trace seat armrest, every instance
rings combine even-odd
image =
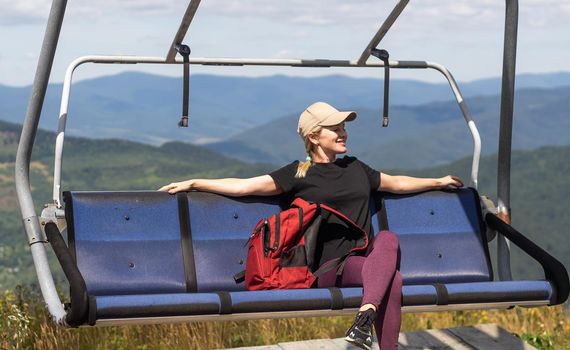
[[[555,289],[554,304],[563,304],[568,298],[570,290],[570,284],[568,274],[566,269],[562,263],[511,226],[492,213],[487,213],[485,220],[488,225],[502,234],[534,259],[540,263],[544,271],[545,277],[555,285]]]

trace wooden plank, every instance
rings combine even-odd
[[[310,340],[295,342],[279,343],[280,348],[284,350],[337,350],[344,349],[337,346],[332,340],[328,339],[316,339],[314,340]]]
[[[282,350],[282,348],[280,346],[276,345],[264,345],[262,346],[245,347],[233,348],[228,350]]]
[[[525,343],[521,340],[504,329],[495,324],[486,324],[467,327],[462,327],[438,330],[428,330],[417,332],[400,333],[398,341],[398,350],[417,350],[421,349],[438,350],[493,350],[497,349],[514,350],[536,350],[535,348]],[[274,345],[250,347],[235,348],[241,350],[353,350],[357,350],[358,348],[344,341],[344,337],[334,339],[318,339],[295,342],[287,342]],[[373,339],[373,350],[380,350],[375,336]]]
[[[471,350],[475,349],[465,342],[444,330],[425,330],[427,331],[401,333],[398,340],[398,348],[404,350],[421,349],[452,350]]]
[[[351,350],[359,350],[359,348],[345,341],[344,338],[337,338],[331,340],[335,345],[336,347],[330,349]],[[373,341],[372,350],[380,350],[379,347],[376,337],[373,337]]]
[[[534,347],[526,343],[506,330],[495,324],[486,324],[482,325],[477,325],[470,327],[463,327],[448,329],[447,331],[462,339],[466,343],[471,344],[474,348],[482,350],[500,349],[509,350],[537,350]]]

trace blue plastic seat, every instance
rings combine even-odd
[[[259,220],[282,209],[279,197],[254,197],[230,198],[214,194],[195,192],[172,195],[160,192],[65,192],[69,245],[85,283],[89,304],[84,324],[122,323],[131,320],[198,319],[284,317],[302,314],[319,315],[352,312],[361,304],[362,288],[341,288],[294,290],[246,291],[243,284],[236,284],[232,276],[243,269],[247,251],[246,243],[252,229]],[[371,203],[374,229],[379,232],[381,223],[399,236],[401,250],[401,270],[404,282],[403,293],[403,310],[427,311],[465,308],[506,307],[514,305],[547,305],[561,302],[555,285],[549,280],[511,281],[494,281],[478,194],[473,189],[462,189],[454,192],[434,191],[410,195],[378,194]]]

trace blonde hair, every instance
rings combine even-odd
[[[309,169],[314,163],[312,159],[312,151],[313,145],[308,137],[312,134],[319,134],[323,128],[320,126],[316,126],[308,133],[306,137],[303,138],[307,155],[307,160],[303,162],[299,162],[299,164],[294,178],[305,178],[307,173]]]

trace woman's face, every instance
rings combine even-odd
[[[345,123],[343,122],[337,125],[322,127],[321,132],[315,137],[316,145],[318,146],[329,156],[333,155],[346,153],[347,151],[346,143],[347,139],[347,132],[345,128]]]

